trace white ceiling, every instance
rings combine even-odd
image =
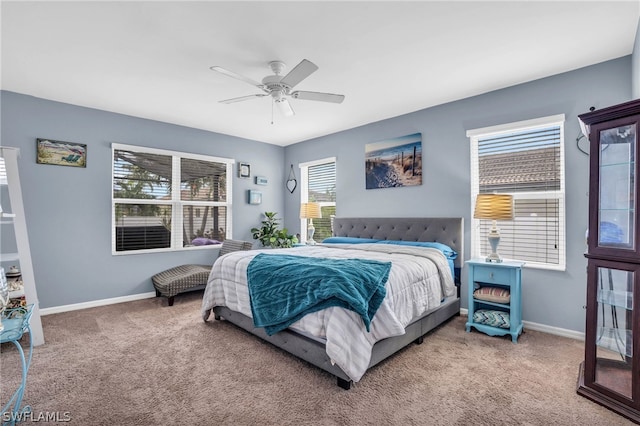
[[[275,1],[123,2],[2,2],[2,48],[1,89],[38,97],[217,132],[284,146],[395,116],[631,54],[640,15],[640,0],[617,1],[479,1],[347,2]],[[343,94],[347,97],[342,104],[297,100],[290,100],[296,116],[283,118],[276,108],[272,125],[272,101],[267,97],[224,105],[218,101],[260,92],[244,82],[210,71],[211,66],[218,65],[258,81],[270,73],[267,62],[281,59],[291,68],[305,58],[319,66],[319,70],[297,85],[295,89]]]

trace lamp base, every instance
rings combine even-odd
[[[485,258],[485,261],[489,263],[499,263],[503,262],[503,259],[497,253],[493,253],[491,254]]]
[[[499,230],[496,225],[496,221],[494,221],[493,226],[488,235],[488,240],[491,247],[492,251],[486,258],[486,262],[497,263],[501,263],[503,260],[497,252],[497,248],[500,240]]]
[[[309,245],[315,245],[316,243],[313,239],[313,238],[315,231],[315,227],[313,226],[312,219],[310,219],[307,231],[307,239],[306,244]]]

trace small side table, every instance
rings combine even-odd
[[[469,268],[468,293],[468,320],[466,324],[466,331],[470,332],[472,327],[491,336],[502,336],[510,334],[513,343],[517,343],[517,338],[523,332],[521,290],[521,275],[524,262],[508,261],[497,263],[487,262],[483,259],[473,259],[466,262]],[[481,309],[484,309],[509,313],[509,329],[480,323],[474,320],[474,313]],[[510,295],[509,303],[498,303],[479,299],[474,297],[474,291],[481,287],[495,287],[509,290]]]
[[[2,314],[2,323],[4,328],[0,333],[0,343],[5,343],[10,342],[15,345],[21,358],[22,374],[21,383],[8,401],[2,408],[1,419],[6,420],[1,424],[6,425],[12,425],[24,419],[25,415],[31,412],[31,407],[27,405],[21,408],[22,400],[26,384],[27,375],[32,358],[33,346],[33,342],[31,338],[30,319],[33,305],[26,305],[28,306],[6,309]],[[25,357],[25,353],[19,341],[25,332],[29,332],[29,349],[28,358]]]

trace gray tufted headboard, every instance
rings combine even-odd
[[[464,218],[343,218],[335,217],[333,221],[333,235],[343,237],[354,237],[387,240],[418,241],[438,242],[448,245],[459,254],[454,261],[455,268],[461,268],[464,256],[463,248],[464,234]]]

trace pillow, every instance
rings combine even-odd
[[[197,246],[220,244],[221,244],[221,242],[217,240],[205,238],[203,237],[198,237],[194,239],[193,239],[191,243],[192,245]]]
[[[376,239],[360,238],[354,237],[328,237],[321,242],[324,243],[337,243],[348,244],[369,243],[376,243],[380,241]]]
[[[473,296],[475,299],[488,301],[490,302],[506,304],[510,303],[510,290],[498,287],[484,286],[474,291]]]
[[[479,310],[474,312],[473,317],[473,322],[475,323],[482,324],[494,327],[509,329],[510,327],[510,315],[508,312],[493,310]]]
[[[441,243],[435,242],[404,241],[400,240],[386,240],[378,242],[381,244],[392,244],[413,246],[433,248],[440,250],[447,258],[452,260],[457,257],[457,252],[447,245]]]

